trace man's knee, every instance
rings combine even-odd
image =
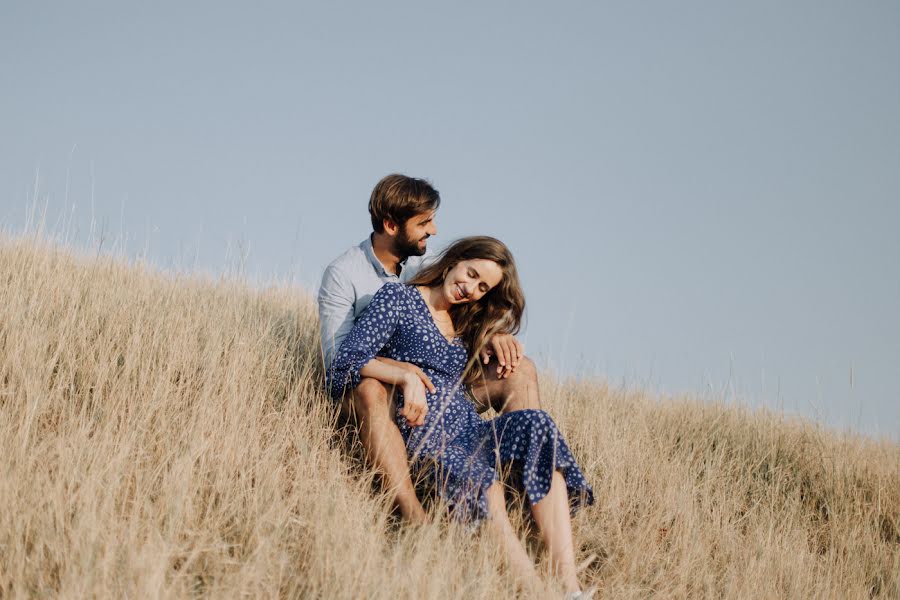
[[[363,378],[359,384],[354,390],[352,395],[353,407],[358,418],[368,418],[374,415],[387,414],[388,412],[390,395],[385,385],[381,382],[375,379],[369,378]]]
[[[516,369],[507,378],[499,380],[505,389],[505,393],[512,393],[526,388],[530,388],[537,385],[537,369],[532,360],[527,357],[522,357]]]
[[[537,379],[537,370],[532,360],[523,356],[517,368],[505,382],[503,393],[503,404],[499,411],[504,413],[513,411],[529,409],[540,409]]]
[[[522,357],[515,371],[506,378],[497,378],[495,372],[497,363],[495,358],[488,367],[484,381],[471,386],[471,392],[476,402],[476,408],[480,408],[479,412],[483,412],[489,406],[499,413],[503,413],[525,409],[540,409],[540,404],[538,392],[537,369],[533,361],[526,357]]]
[[[528,383],[537,382],[537,370],[533,361],[526,356],[523,356],[520,361],[515,372],[510,376]]]
[[[495,381],[504,384],[510,384],[524,382],[537,382],[537,369],[533,361],[526,356],[522,356],[515,370],[511,373],[506,378],[502,378],[497,372],[499,363],[496,357],[492,357],[490,363],[486,366],[479,365],[482,369],[482,383],[489,384]]]

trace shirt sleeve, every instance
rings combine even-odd
[[[343,394],[346,387],[355,388],[361,380],[360,371],[389,341],[399,325],[401,284],[389,283],[381,287],[340,345],[328,374],[329,391],[333,399],[339,400]]]
[[[355,319],[354,306],[356,295],[354,288],[347,274],[334,265],[330,265],[323,274],[322,280],[318,295],[318,305],[320,328],[320,338],[326,368],[330,366],[334,358],[335,351],[352,328]]]

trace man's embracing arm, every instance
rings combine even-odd
[[[323,274],[322,280],[318,295],[318,306],[320,326],[320,336],[326,369],[330,366],[336,351],[345,337],[349,334],[355,322],[354,306],[356,294],[348,275],[333,264],[328,266]]]

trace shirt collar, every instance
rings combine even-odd
[[[372,239],[373,234],[370,234],[367,238],[362,241],[359,246],[364,251],[372,266],[378,274],[387,277],[399,277],[406,263],[406,259],[402,260],[398,265],[398,274],[395,275],[387,271],[384,266],[375,254]]]

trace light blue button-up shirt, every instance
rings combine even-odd
[[[340,344],[349,333],[358,317],[365,309],[376,292],[387,282],[409,282],[430,257],[413,256],[401,263],[400,276],[389,273],[375,255],[370,235],[357,246],[352,247],[332,262],[324,271],[318,297],[321,342],[326,368],[330,365]]]

